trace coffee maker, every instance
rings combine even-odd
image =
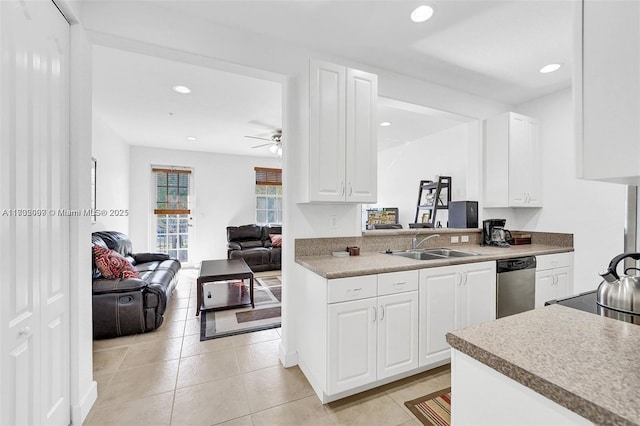
[[[503,229],[506,223],[506,219],[488,219],[483,221],[483,236],[482,245],[486,245],[502,247],[509,247],[507,239],[512,237],[510,231]]]

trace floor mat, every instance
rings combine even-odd
[[[430,426],[449,426],[451,421],[451,387],[407,402],[405,402],[405,406],[418,418],[422,424]]]

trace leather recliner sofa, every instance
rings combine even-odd
[[[92,298],[93,314],[93,339],[100,339],[147,332],[157,329],[163,322],[164,314],[178,281],[178,272],[181,267],[180,262],[163,253],[133,253],[131,241],[125,234],[113,231],[104,231],[92,233],[92,246],[99,245],[114,251],[126,258],[139,273],[140,278],[123,278],[107,279],[101,274],[96,265],[94,250],[92,250],[93,268]]]
[[[233,226],[227,227],[228,252],[228,259],[243,258],[253,272],[281,269],[281,247],[274,246],[271,235],[276,235],[281,237],[282,231],[282,227],[278,225],[263,225],[249,224],[251,225]]]

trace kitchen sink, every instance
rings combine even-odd
[[[454,257],[456,258],[476,256],[478,255],[477,253],[467,252],[453,249],[443,248],[433,248],[435,249],[410,250],[390,253],[397,256],[405,257],[417,260],[441,260]]]

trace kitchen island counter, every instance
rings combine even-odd
[[[640,326],[558,305],[551,305],[546,307],[503,318],[476,326],[447,333],[447,342],[455,349],[563,407],[596,424],[640,424],[640,350]],[[452,372],[455,377],[455,357]],[[452,392],[455,401],[455,383]],[[496,400],[502,395],[493,395]]]

